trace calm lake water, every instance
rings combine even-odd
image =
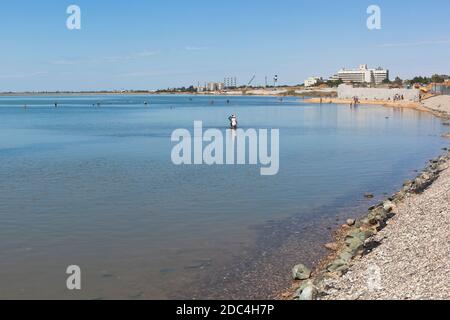
[[[298,99],[287,98],[282,101],[271,97],[108,96],[88,96],[42,97],[0,97],[0,298],[129,299],[206,298],[231,296],[221,283],[226,273],[233,276],[228,283],[239,283],[249,264],[236,268],[240,261],[263,259],[267,267],[285,247],[285,240],[297,238],[306,250],[288,254],[293,261],[298,258],[313,260],[324,234],[318,226],[332,226],[354,211],[362,215],[370,203],[363,198],[364,192],[373,192],[378,199],[393,191],[425,165],[427,160],[440,154],[441,148],[449,144],[440,137],[444,130],[440,120],[427,113],[371,106],[350,107],[333,105],[311,106]],[[243,128],[280,128],[280,173],[275,176],[260,176],[259,166],[174,166],[171,161],[171,132],[179,127],[192,130],[194,121],[202,120],[206,128],[226,129],[228,115],[236,113]],[[66,267],[77,264],[82,270],[82,292],[69,292],[66,288]],[[292,265],[270,272],[283,279]],[[270,229],[275,240],[266,237]]]

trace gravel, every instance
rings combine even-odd
[[[431,186],[421,194],[408,195],[403,202],[398,205],[395,211],[396,215],[389,221],[387,226],[376,235],[374,239],[378,245],[370,252],[353,262],[349,270],[343,277],[325,279],[326,295],[321,299],[328,300],[445,300],[450,299],[450,169],[447,161],[447,168]]]

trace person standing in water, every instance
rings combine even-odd
[[[238,125],[238,121],[236,115],[233,114],[233,115],[229,117],[230,125],[231,129],[237,129]]]

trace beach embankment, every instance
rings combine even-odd
[[[430,112],[439,117],[445,120],[450,119],[450,96],[446,95],[440,95],[438,96],[432,96],[421,101],[412,101],[402,100],[398,101],[388,100],[380,100],[360,99],[360,105],[377,105],[386,107],[401,108],[408,108],[423,111]],[[353,99],[333,98],[312,98],[304,100],[306,103],[317,104],[332,104],[349,105],[354,103]]]
[[[380,204],[369,209],[367,214],[358,219],[350,219],[336,233],[334,242],[325,245],[331,253],[311,272],[300,263],[293,269],[294,285],[282,298],[301,300],[394,300],[450,299],[450,151],[444,147],[444,154],[438,158],[431,160],[429,165],[413,180],[405,182],[403,188]],[[425,100],[420,107],[442,117],[444,122],[449,117],[450,105],[450,96],[440,96]]]
[[[450,118],[450,95],[437,95],[439,96],[434,96],[427,99],[423,100],[421,106],[426,109],[432,112],[436,115],[444,119],[449,120]]]
[[[379,100],[360,100],[360,104],[365,105],[379,105],[387,107],[410,108],[416,109],[420,109],[424,111],[427,111],[421,104],[420,102],[408,101],[401,101]],[[311,98],[304,101],[312,104],[332,104],[349,105],[354,103],[353,99],[331,98]]]

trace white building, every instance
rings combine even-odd
[[[384,80],[389,79],[389,70],[384,69],[380,68],[374,69],[369,69],[367,65],[360,65],[358,69],[341,69],[338,74],[332,77],[333,80],[341,80],[345,83],[370,83],[381,84]]]
[[[307,87],[311,87],[316,85],[323,79],[319,77],[310,77],[304,81],[304,86]]]
[[[224,83],[209,82],[207,86],[208,91],[223,91],[225,87]]]

